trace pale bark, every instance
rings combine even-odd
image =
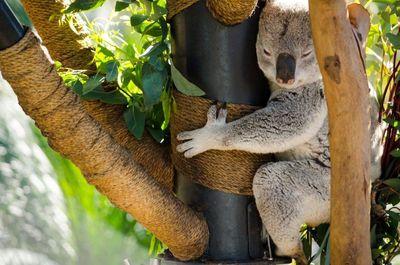
[[[331,264],[336,265],[364,265],[371,264],[370,237],[370,169],[370,134],[368,126],[369,122],[369,91],[366,76],[357,44],[347,17],[345,0],[309,0],[313,38],[319,64],[323,77],[328,106],[330,134],[330,146],[332,167],[331,194]]]

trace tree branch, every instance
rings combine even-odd
[[[87,33],[81,25],[81,21],[77,19],[76,29],[79,33],[79,36],[67,25],[59,25],[58,21],[61,15],[60,11],[66,7],[67,0],[21,0],[34,25],[41,37],[52,58],[61,62],[63,66],[75,69],[83,69],[95,71],[94,65],[90,63],[93,58],[93,53],[89,45]],[[157,181],[171,190],[173,186],[173,177],[174,173],[170,155],[170,145],[161,145],[156,142],[146,133],[140,142],[132,136],[128,130],[122,117],[122,113],[124,109],[122,106],[104,104],[98,101],[80,101],[87,113],[93,118],[120,144],[129,150],[133,159],[145,168],[151,176],[155,177]]]
[[[369,230],[370,226],[370,134],[368,126],[369,122],[369,93],[367,81],[359,51],[346,12],[346,0],[310,0],[310,13],[314,44],[319,64],[323,77],[328,106],[330,134],[330,145],[332,169],[331,190],[331,264],[336,265],[350,264],[359,265],[371,264],[371,259]]]
[[[187,260],[199,257],[205,250],[208,244],[208,228],[204,219],[180,201],[171,193],[157,183],[154,178],[150,177],[140,165],[134,161],[125,148],[121,147],[99,124],[84,111],[76,94],[66,87],[56,72],[54,65],[48,55],[32,32],[28,32],[20,42],[10,48],[0,52],[0,67],[4,77],[11,85],[18,97],[20,104],[26,113],[32,117],[53,148],[74,162],[82,171],[89,183],[95,185],[97,189],[105,195],[118,207],[129,213],[166,244],[174,255],[183,260]]]

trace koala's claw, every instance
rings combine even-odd
[[[224,108],[219,110],[219,112],[216,105],[212,105],[209,109],[207,115],[207,125],[220,124],[225,124],[226,122],[227,113],[227,109]]]
[[[186,131],[182,132],[177,135],[177,140],[181,141],[188,140],[192,139],[193,137],[193,135],[196,130],[192,131]]]
[[[177,135],[177,140],[182,141],[188,141],[178,145],[175,149],[179,152],[183,152],[186,158],[190,158],[196,155],[204,152],[211,149],[217,149],[220,144],[219,140],[221,135],[220,129],[226,124],[227,110],[225,109],[221,109],[218,114],[217,106],[213,104],[208,111],[207,116],[207,121],[206,125],[202,128],[195,130],[182,132]]]

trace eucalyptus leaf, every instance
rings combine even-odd
[[[90,77],[87,81],[83,86],[82,95],[86,95],[87,94],[98,87],[99,86],[101,86],[102,82],[106,79],[102,76],[100,75],[97,75]]]
[[[171,63],[171,76],[175,86],[177,90],[186,95],[191,96],[202,96],[206,93],[197,86],[189,81],[177,70],[175,66]]]
[[[119,64],[118,61],[111,61],[106,64],[107,73],[106,76],[106,80],[110,82],[115,81],[117,79],[118,75],[118,68]]]
[[[163,31],[159,23],[157,23],[155,22],[145,27],[144,31],[142,33],[145,35],[153,36],[154,37],[158,37],[163,35]]]
[[[162,40],[165,40],[167,38],[168,34],[168,26],[166,20],[165,21],[164,17],[160,17],[159,20],[158,19],[161,28],[162,34]]]
[[[396,35],[392,33],[387,33],[386,35],[388,38],[390,42],[391,42],[395,49],[400,49],[400,35]]]
[[[130,1],[126,2],[122,1],[117,1],[115,7],[115,11],[119,12],[120,11],[121,11],[125,9],[130,5]]]
[[[140,109],[134,106],[131,106],[124,112],[123,117],[127,125],[129,130],[137,139],[141,139],[142,138],[145,126],[145,113],[140,110]]]
[[[395,4],[397,0],[373,0],[373,2],[379,3],[390,4]]]
[[[400,179],[396,178],[397,179],[388,179],[384,181],[383,182],[383,183],[392,188],[395,189],[395,190],[400,192]]]
[[[155,44],[157,45],[151,46],[147,49],[146,49],[144,53],[140,55],[140,58],[147,57],[152,57],[160,55],[163,52],[169,48],[165,42],[162,42],[160,43]]]
[[[69,6],[65,11],[64,9],[64,13],[71,13],[81,11],[85,11],[93,9],[100,7],[104,4],[106,0],[77,0],[70,4]]]
[[[398,158],[400,158],[400,149],[396,149],[390,152],[391,157],[392,156]]]
[[[130,20],[131,26],[135,27],[143,23],[148,17],[148,16],[140,14],[135,14],[131,16]]]
[[[392,211],[387,211],[387,212],[390,217],[391,218],[398,222],[400,222],[400,214],[396,212]]]
[[[86,94],[83,94],[83,86],[81,82],[77,81],[72,88],[75,93],[79,95],[82,99],[90,101],[93,100],[99,100],[103,102],[108,104],[121,105],[127,105],[128,103],[127,98],[118,90],[109,91],[105,92],[102,86],[99,86],[94,89]]]
[[[146,106],[151,106],[156,104],[160,101],[161,93],[168,76],[168,74],[162,62],[158,59],[151,59],[143,65],[142,72],[142,85],[144,96],[144,102]]]
[[[325,265],[330,265],[330,252],[331,248],[330,245],[331,247],[330,239],[328,239],[327,247],[326,250],[325,261]]]
[[[149,127],[147,127],[147,129],[150,134],[153,138],[155,140],[159,143],[162,143],[164,140],[164,134],[162,130],[161,129],[157,129]]]

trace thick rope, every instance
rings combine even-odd
[[[85,112],[77,95],[64,85],[45,49],[40,44],[39,40],[32,32],[28,32],[20,42],[10,48],[0,52],[0,68],[4,77],[11,85],[18,97],[19,102],[26,113],[32,117],[53,148],[74,162],[82,171],[87,178],[88,182],[94,185],[118,207],[129,213],[167,245],[174,256],[182,260],[188,260],[196,258],[202,255],[208,245],[208,228],[204,219],[177,199],[174,195],[163,188],[137,163],[132,159],[127,150],[120,145],[91,117]]]
[[[94,65],[89,63],[93,60],[93,54],[89,44],[87,33],[82,26],[82,22],[77,19],[75,25],[77,32],[72,31],[68,24],[59,25],[58,21],[61,15],[60,11],[66,7],[68,0],[22,0],[25,8],[42,39],[52,58],[61,62],[63,66],[78,69],[85,69],[91,71],[95,71]],[[87,113],[99,123],[108,133],[114,137],[117,142],[129,150],[133,159],[141,165],[160,183],[172,191],[174,173],[171,161],[169,146],[158,144],[146,133],[140,141],[137,140],[130,134],[122,117],[123,106],[105,104],[98,101],[80,101]]]
[[[199,1],[200,0],[168,0],[167,3],[167,8],[168,12],[167,17],[169,19],[183,11],[185,9],[189,7]]]
[[[185,158],[182,154],[176,151],[176,147],[177,143],[176,136],[179,132],[196,129],[205,126],[207,119],[207,112],[213,101],[197,97],[189,97],[177,92],[174,96],[178,107],[178,111],[174,112],[171,118],[171,125],[173,162],[177,170],[186,177],[190,177],[196,182],[212,189],[243,195],[252,195],[252,180],[258,168],[263,164],[271,160],[271,156],[255,154],[239,151],[221,151],[211,150],[189,159]],[[228,121],[234,120],[255,111],[258,107],[246,105],[232,104],[227,104],[228,116]]]
[[[258,0],[207,0],[206,5],[209,9],[213,16],[220,22],[227,25],[234,25],[242,22],[247,19],[253,14],[255,9],[257,6]],[[170,19],[192,5],[200,0],[168,0],[167,4],[168,10],[168,19]]]
[[[207,0],[206,4],[210,11],[216,19],[223,23],[227,25],[234,25],[242,22],[247,19],[253,14],[259,0]]]

